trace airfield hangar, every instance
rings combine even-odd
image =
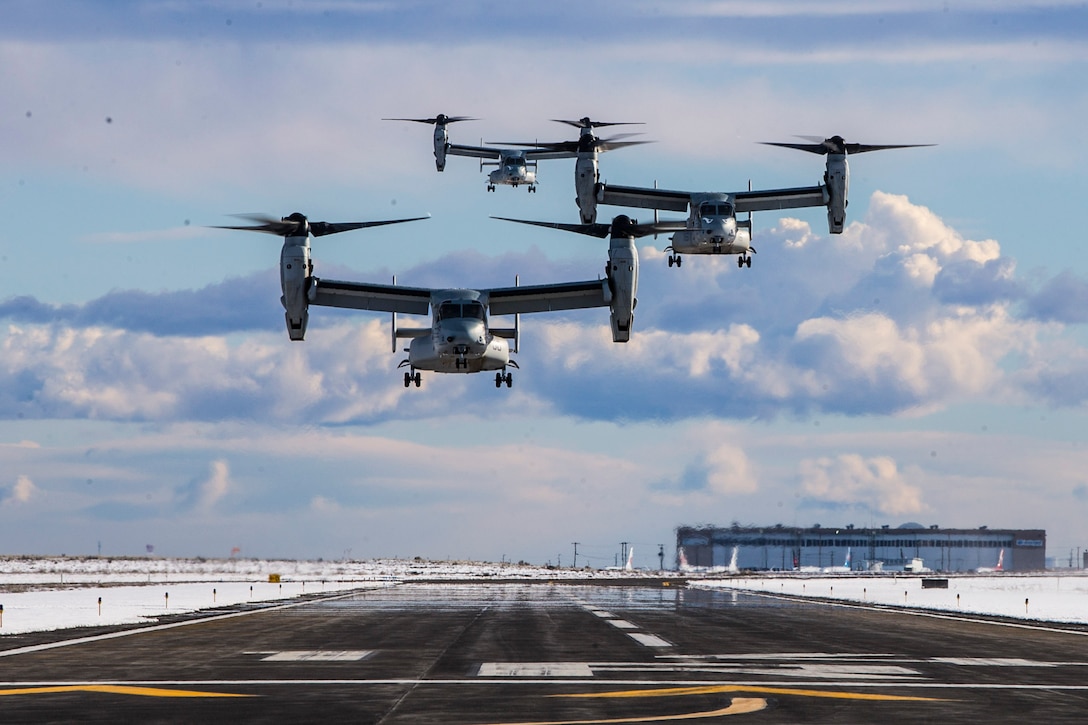
[[[692,568],[736,566],[739,570],[766,571],[822,570],[891,571],[910,569],[917,558],[925,568],[942,572],[965,572],[995,568],[1001,559],[1003,571],[1040,571],[1045,569],[1046,532],[1038,529],[947,529],[907,522],[895,529],[885,525],[879,528],[823,527],[818,524],[805,528],[782,526],[760,527],[733,525],[729,527],[701,526],[681,526],[676,529],[678,569],[685,563]]]

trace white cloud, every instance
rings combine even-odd
[[[11,505],[27,503],[38,494],[39,490],[28,476],[24,475],[19,475],[14,483],[6,486],[0,486],[0,505]]]
[[[861,510],[869,510],[892,516],[922,513],[929,508],[923,503],[921,490],[905,481],[893,459],[888,457],[865,458],[856,454],[843,454],[833,458],[808,459],[801,462],[800,469],[801,485],[805,495],[820,504],[848,507]]]

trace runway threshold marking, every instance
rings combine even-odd
[[[0,690],[0,696],[27,695],[78,692],[92,692],[138,696],[173,698],[231,698],[254,697],[256,695],[158,688],[116,685],[72,685],[68,686],[50,686]]]

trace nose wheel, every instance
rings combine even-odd
[[[405,372],[404,377],[404,387],[407,388],[414,383],[415,387],[419,388],[421,384],[421,373],[417,371],[413,371],[411,372]]]
[[[497,372],[495,378],[495,384],[496,388],[500,388],[505,383],[506,387],[508,388],[512,387],[512,373],[508,372]]]

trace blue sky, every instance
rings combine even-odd
[[[654,566],[659,543],[672,558],[673,527],[682,524],[922,524],[1047,528],[1052,556],[1088,544],[1088,453],[1086,449],[1088,256],[1082,251],[1088,11],[1074,2],[704,3],[264,2],[147,2],[4,2],[0,42],[0,206],[6,218],[0,273],[0,552],[137,554],[149,543],[163,554],[319,557],[415,556],[569,562],[573,540],[592,564],[612,564],[620,541],[635,542],[637,563]],[[854,157],[848,229],[830,237],[822,209],[756,214],[753,268],[696,256],[672,270],[652,238],[641,242],[642,275],[633,342],[615,345],[602,310],[526,316],[514,389],[497,391],[486,376],[426,376],[422,389],[403,390],[385,316],[315,309],[306,343],[288,342],[278,301],[276,238],[208,229],[249,211],[343,221],[432,214],[427,221],[317,239],[313,251],[320,276],[425,286],[533,284],[596,277],[607,251],[602,241],[491,220],[492,215],[574,222],[572,162],[541,162],[538,194],[502,188],[489,195],[474,159],[455,159],[435,173],[428,127],[380,120],[440,113],[479,117],[450,128],[454,142],[572,139],[554,117],[640,122],[652,143],[603,156],[605,180],[697,191],[811,185],[823,175],[820,158],[757,143],[836,133],[862,143],[933,143],[937,146]]]

